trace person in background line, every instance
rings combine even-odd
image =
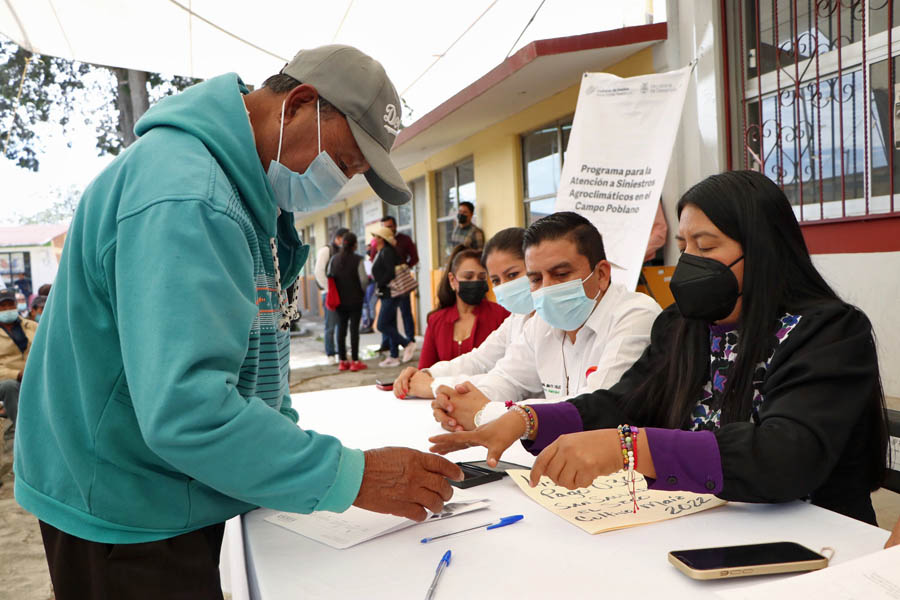
[[[568,489],[588,486],[596,477],[618,471],[624,467],[619,426],[637,427],[634,469],[647,477],[650,489],[713,494],[728,501],[774,503],[799,499],[874,525],[876,521],[870,494],[883,482],[888,458],[887,420],[872,324],[861,310],[842,301],[814,267],[791,205],[783,191],[768,177],[755,171],[731,171],[709,177],[690,188],[678,202],[680,258],[670,284],[676,302],[654,321],[649,348],[615,385],[560,403],[520,407],[476,430],[433,437],[432,451],[443,452],[475,445],[488,446],[488,462],[494,464],[504,450],[521,437],[528,451],[539,455],[530,473],[533,487],[543,474]]]
[[[481,263],[481,251],[457,245],[450,257],[437,291],[438,305],[428,316],[428,324],[422,351],[418,365],[419,369],[425,369],[440,361],[449,361],[478,347],[500,326],[510,313],[499,305],[486,299],[488,290],[487,271]]]
[[[28,318],[36,323],[39,322],[47,300],[47,296],[39,295],[33,300],[29,311]]]
[[[343,236],[350,230],[342,227],[336,230],[331,243],[321,248],[317,254],[315,268],[315,280],[321,292],[322,306],[325,313],[325,323],[324,342],[326,355],[330,364],[338,364],[336,339],[337,339],[337,313],[327,308],[325,301],[328,286],[327,275],[327,266],[331,258],[338,253],[341,247]]]
[[[357,371],[366,369],[367,365],[359,360],[359,328],[365,288],[368,282],[368,275],[366,274],[362,256],[356,254],[357,238],[353,232],[343,234],[341,250],[331,258],[327,269],[329,276],[334,278],[340,301],[336,311],[338,319],[338,339],[339,371]],[[347,361],[346,342],[348,323],[351,342],[351,361]]]
[[[436,379],[438,384],[451,385],[455,382],[461,383],[478,375],[486,373],[504,356],[510,346],[520,338],[526,323],[534,313],[524,260],[523,245],[525,229],[518,227],[512,227],[500,231],[489,240],[484,249],[482,259],[491,281],[498,303],[512,314],[476,348],[449,361],[440,361],[421,371],[414,367],[407,367],[394,382],[393,391],[396,397],[403,399],[409,395],[420,398],[433,398]]]
[[[419,258],[416,246],[411,237],[403,233],[398,233],[396,219],[390,215],[386,215],[381,220],[381,225],[390,229],[396,242],[395,247],[400,264],[405,263],[411,270],[418,264]],[[414,322],[411,305],[411,291],[395,298],[401,314],[405,336],[413,342],[404,348],[403,362],[407,362],[413,358],[416,349],[414,328]],[[381,353],[389,350],[389,342],[386,335],[382,332]],[[377,251],[375,244],[375,239],[373,239],[368,250],[369,257],[373,260]]]
[[[485,244],[485,237],[483,232],[480,228],[473,224],[474,210],[474,204],[467,201],[459,202],[457,217],[457,223],[449,239],[449,244],[451,248],[461,245],[467,248],[477,250],[481,250]]]
[[[49,283],[41,285],[38,289],[38,295],[48,297],[52,286],[50,283]]]
[[[365,270],[368,278],[366,287],[362,312],[360,333],[373,333],[376,315],[377,288],[371,274],[373,261],[371,257],[367,253],[363,261]]]
[[[16,292],[15,296],[16,308],[20,316],[25,317],[27,316],[28,306],[27,297],[21,292]]]
[[[26,273],[19,273],[14,278],[14,284],[24,296],[26,300],[31,297],[33,289],[32,279],[24,274]]]
[[[12,425],[6,432],[7,437],[12,436],[15,429],[18,407],[19,393],[26,363],[37,328],[37,322],[21,317],[16,302],[17,293],[10,289],[0,290],[0,401],[6,416],[12,421]]]
[[[395,248],[396,241],[391,230],[382,226],[371,233],[375,238],[377,253],[373,262],[372,273],[373,278],[376,282],[381,303],[377,326],[380,331],[388,336],[389,346],[389,356],[378,364],[383,367],[391,367],[400,365],[399,354],[399,346],[409,346],[415,342],[403,336],[397,328],[397,315],[398,299],[391,296],[391,290],[389,285],[396,275],[396,267],[401,263]]]
[[[556,402],[615,384],[641,355],[649,343],[652,324],[661,311],[659,305],[647,295],[630,290],[612,280],[610,263],[606,259],[602,236],[595,226],[583,216],[572,212],[557,212],[539,219],[526,230],[523,241],[526,268],[536,315],[525,327],[522,335],[488,373],[455,388],[439,387],[432,405],[434,417],[447,429],[470,429],[504,415],[506,401],[533,403]]]

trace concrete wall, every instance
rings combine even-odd
[[[900,397],[900,314],[897,310],[897,299],[900,295],[900,252],[833,254],[813,255],[814,264],[842,298],[863,310],[872,322],[877,339],[880,366],[885,394],[889,396]]]

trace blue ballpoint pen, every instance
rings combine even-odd
[[[445,567],[450,565],[451,551],[447,550],[443,556],[437,568],[432,582],[426,594],[425,600],[432,600],[436,587]]]
[[[482,524],[472,527],[428,538],[422,538],[419,542],[424,544],[428,542],[465,532],[477,529],[484,528],[488,530],[495,529],[509,525],[519,521],[523,519],[523,515],[514,515],[501,518],[499,522],[491,522]]]

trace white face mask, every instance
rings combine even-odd
[[[321,144],[320,114],[319,103],[317,98],[317,122],[318,154],[303,174],[296,173],[280,163],[283,135],[283,121],[286,98],[282,105],[278,152],[276,159],[271,161],[267,172],[267,176],[272,186],[277,205],[284,211],[293,212],[313,212],[329,205],[348,181],[347,176],[341,171],[327,152],[322,151]]]

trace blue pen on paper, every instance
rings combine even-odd
[[[432,600],[439,580],[444,570],[450,563],[451,555],[451,551],[447,550],[441,559],[437,568],[432,582],[426,594],[425,600]]]
[[[491,522],[482,524],[472,527],[428,538],[421,539],[420,542],[424,544],[434,540],[440,539],[461,533],[477,529],[484,528],[487,530],[497,529],[517,522],[523,519],[523,515],[513,515],[501,518],[499,522]]]

